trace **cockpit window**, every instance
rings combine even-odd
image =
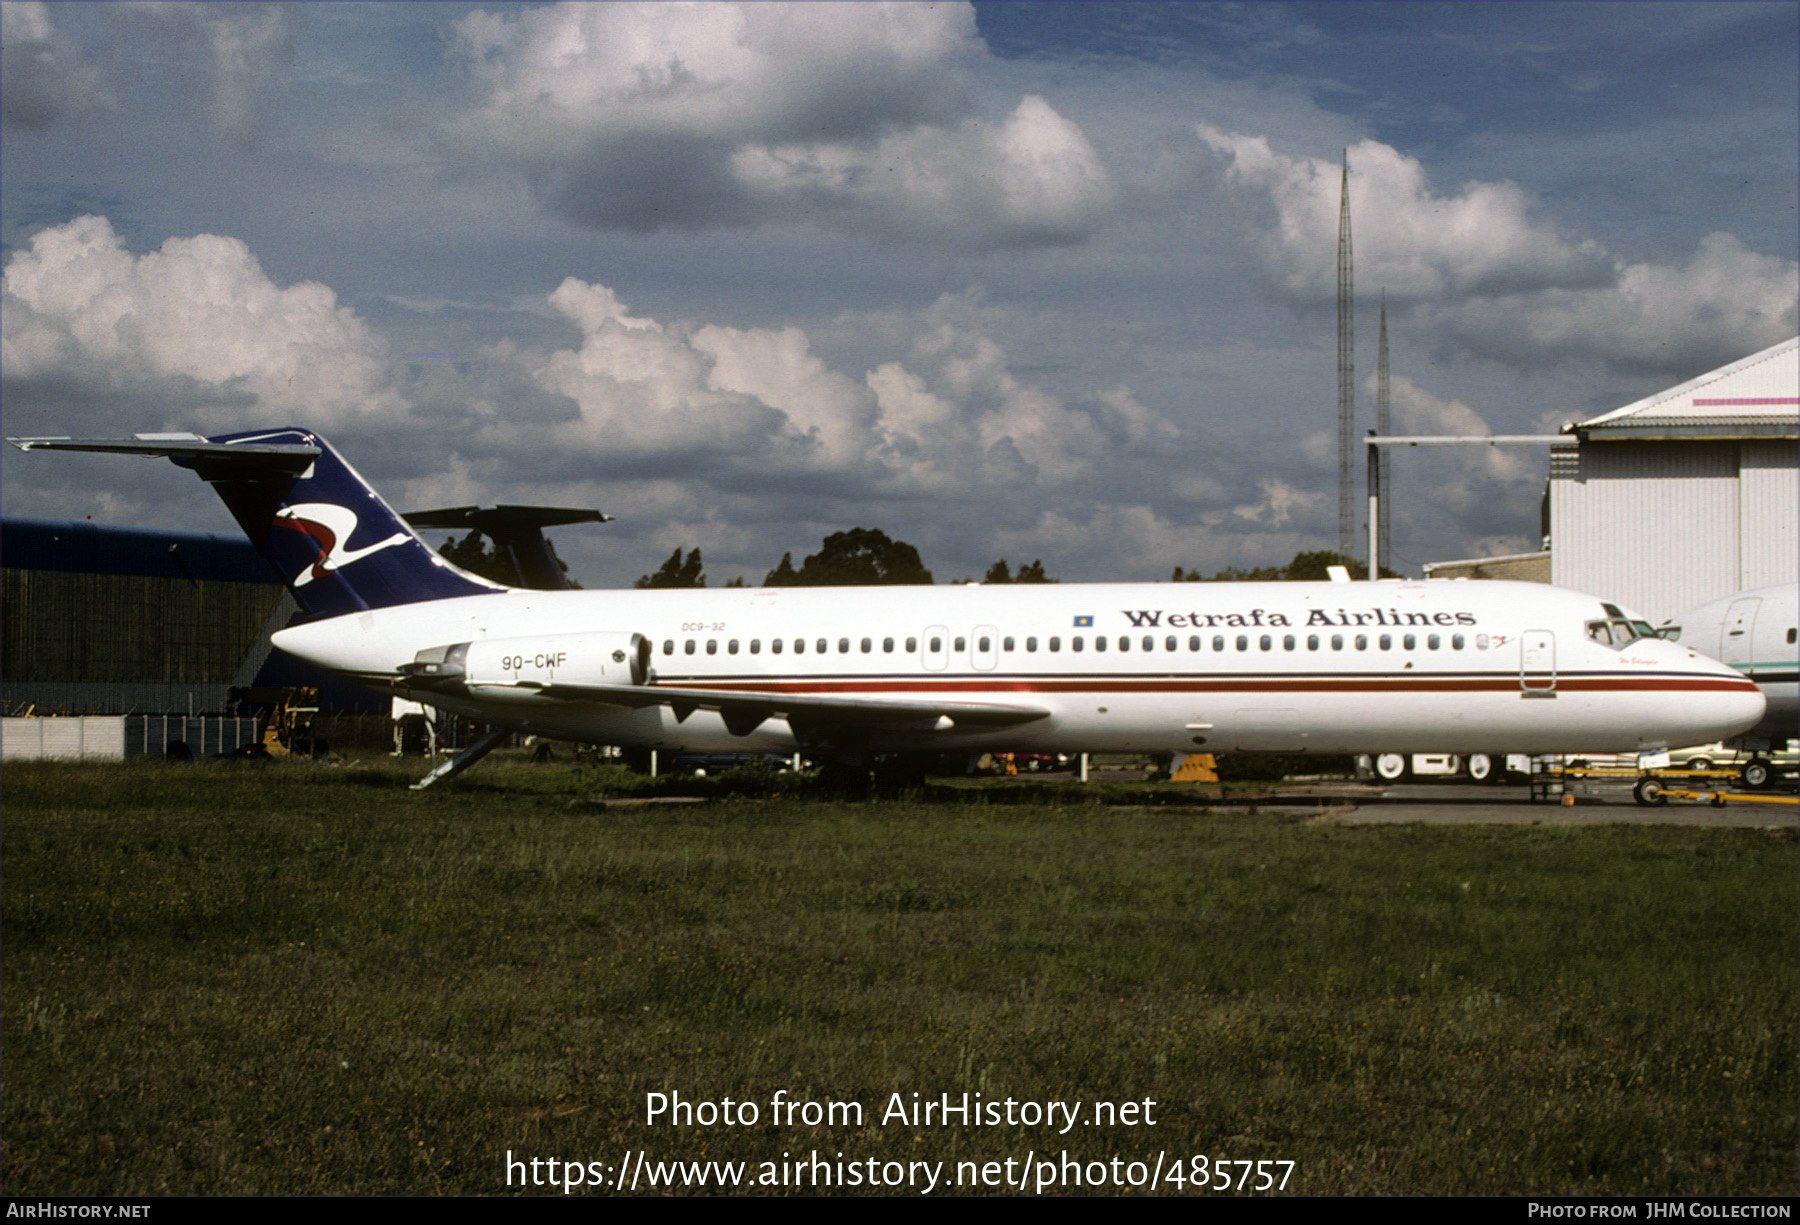
[[[1658,635],[1665,640],[1673,642],[1679,641],[1682,630],[1680,625],[1665,625],[1659,629]]]
[[[1659,633],[1646,622],[1630,620],[1622,617],[1605,621],[1595,620],[1587,623],[1586,628],[1589,638],[1599,643],[1622,648],[1641,638],[1655,638]]]

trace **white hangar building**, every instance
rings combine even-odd
[[[1737,591],[1800,581],[1800,340],[1795,338],[1678,386],[1568,428],[1572,445],[1552,447],[1550,491],[1552,583],[1614,600],[1655,622]]]

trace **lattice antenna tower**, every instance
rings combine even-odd
[[[1353,356],[1353,283],[1350,202],[1348,190],[1348,162],[1345,148],[1343,161],[1337,269],[1339,489],[1339,535],[1338,552],[1345,557],[1352,556],[1354,529],[1353,518],[1354,484],[1352,458],[1355,406]]]
[[[1391,406],[1388,338],[1384,291],[1382,295],[1379,334],[1376,424],[1377,435],[1390,436]],[[1377,458],[1380,501],[1377,510],[1378,553],[1381,558],[1392,558],[1390,530],[1390,508],[1392,500],[1392,485],[1390,475],[1390,448],[1381,447]],[[1371,573],[1370,579],[1380,578],[1378,574]]]

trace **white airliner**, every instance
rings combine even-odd
[[[1756,682],[1765,695],[1767,707],[1764,719],[1741,736],[1742,746],[1759,756],[1746,767],[1752,777],[1767,778],[1769,765],[1760,755],[1800,738],[1800,645],[1797,641],[1797,628],[1800,624],[1800,586],[1789,584],[1744,591],[1709,603],[1670,619],[1657,631],[1663,637],[1720,660]]]
[[[125,440],[13,439],[16,446],[165,456],[214,485],[251,539],[286,581],[310,619],[275,635],[277,648],[368,685],[512,730],[627,747],[699,751],[804,751],[850,761],[914,751],[1370,752],[1398,742],[1437,752],[1650,751],[1734,736],[1761,720],[1765,700],[1751,680],[1594,597],[1529,583],[1451,582],[990,585],[541,592],[509,589],[459,571],[434,553],[319,436],[298,428],[229,435],[141,435]]]

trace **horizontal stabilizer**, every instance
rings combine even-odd
[[[45,450],[81,451],[169,458],[246,461],[294,473],[303,472],[322,452],[316,445],[291,443],[219,443],[191,434],[140,434],[128,439],[10,438],[6,440],[22,451]]]

